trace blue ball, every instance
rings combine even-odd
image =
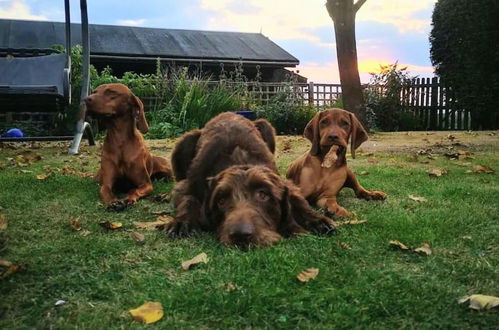
[[[11,137],[15,138],[20,137],[24,137],[24,134],[20,129],[16,128],[12,128],[7,131],[5,135],[7,137]]]

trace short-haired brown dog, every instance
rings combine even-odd
[[[367,133],[354,114],[341,109],[329,109],[317,113],[307,125],[304,131],[304,136],[312,142],[311,149],[291,164],[287,171],[287,177],[299,186],[303,195],[309,202],[322,208],[337,218],[348,217],[352,214],[337,204],[337,196],[341,189],[345,187],[352,188],[358,198],[381,200],[387,196],[381,191],[369,191],[361,186],[352,170],[347,166],[346,153],[348,141],[351,140],[351,154],[355,159],[355,150],[368,139]]]
[[[88,114],[98,118],[100,124],[106,128],[107,132],[102,149],[100,169],[95,178],[101,183],[100,196],[103,202],[119,210],[124,206],[136,203],[138,199],[151,193],[153,189],[151,178],[164,177],[168,179],[172,177],[171,167],[167,159],[160,157],[152,156],[148,151],[141,133],[147,133],[148,125],[144,113],[144,106],[140,99],[132,93],[128,87],[122,84],[113,83],[100,85],[84,100],[86,104]],[[119,201],[115,194],[116,190],[128,193],[123,201]]]

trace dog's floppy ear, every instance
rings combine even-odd
[[[267,120],[263,119],[258,119],[254,121],[254,124],[260,133],[263,139],[272,153],[273,153],[274,155],[276,146],[275,139],[275,130],[274,128]]]
[[[368,139],[368,135],[366,131],[360,122],[355,115],[356,114],[350,113],[351,129],[350,135],[351,143],[351,152],[352,158],[355,158],[355,150],[364,142]]]
[[[330,234],[335,232],[334,224],[332,220],[314,211],[305,198],[301,194],[298,188],[293,183],[289,182],[286,182],[281,203],[281,212],[282,216],[281,221],[280,231],[283,235],[295,233],[311,232],[315,234]]]
[[[186,133],[181,137],[175,145],[171,155],[171,160],[172,168],[176,181],[178,181],[186,179],[188,170],[196,154],[196,149],[197,143],[202,131],[198,129],[197,130],[193,130]]]
[[[132,109],[134,110],[133,114],[137,121],[137,127],[143,134],[147,133],[149,128],[145,116],[144,110],[144,106],[142,102],[137,96],[133,95],[131,96],[133,105]]]
[[[308,123],[305,128],[303,134],[305,138],[309,139],[312,143],[312,147],[310,153],[315,156],[319,154],[320,150],[320,138],[319,123],[321,115],[321,112],[318,112]]]

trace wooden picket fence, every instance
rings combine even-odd
[[[433,78],[416,78],[403,90],[400,96],[401,102],[401,111],[412,114],[423,130],[471,130],[471,111],[460,108],[451,89],[441,84],[438,78]],[[333,105],[341,95],[341,84],[313,83],[261,83],[247,82],[246,87],[254,99],[260,104],[265,104],[280,92],[290,93],[295,103],[314,106],[318,109]],[[147,109],[154,109],[160,104],[156,98],[143,98]],[[219,82],[209,82],[214,85]]]

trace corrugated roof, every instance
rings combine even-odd
[[[265,63],[270,62],[279,62],[286,66],[293,66],[300,63],[297,59],[262,34],[256,33],[223,32],[190,30],[147,28],[137,27],[89,24],[90,38],[90,50],[92,55],[109,55],[139,57],[156,57],[201,60],[199,59],[228,60],[239,60]],[[7,49],[45,49],[57,44],[65,45],[65,23],[58,22],[12,20],[0,19],[0,48]],[[81,24],[72,24],[72,45],[81,44]]]

